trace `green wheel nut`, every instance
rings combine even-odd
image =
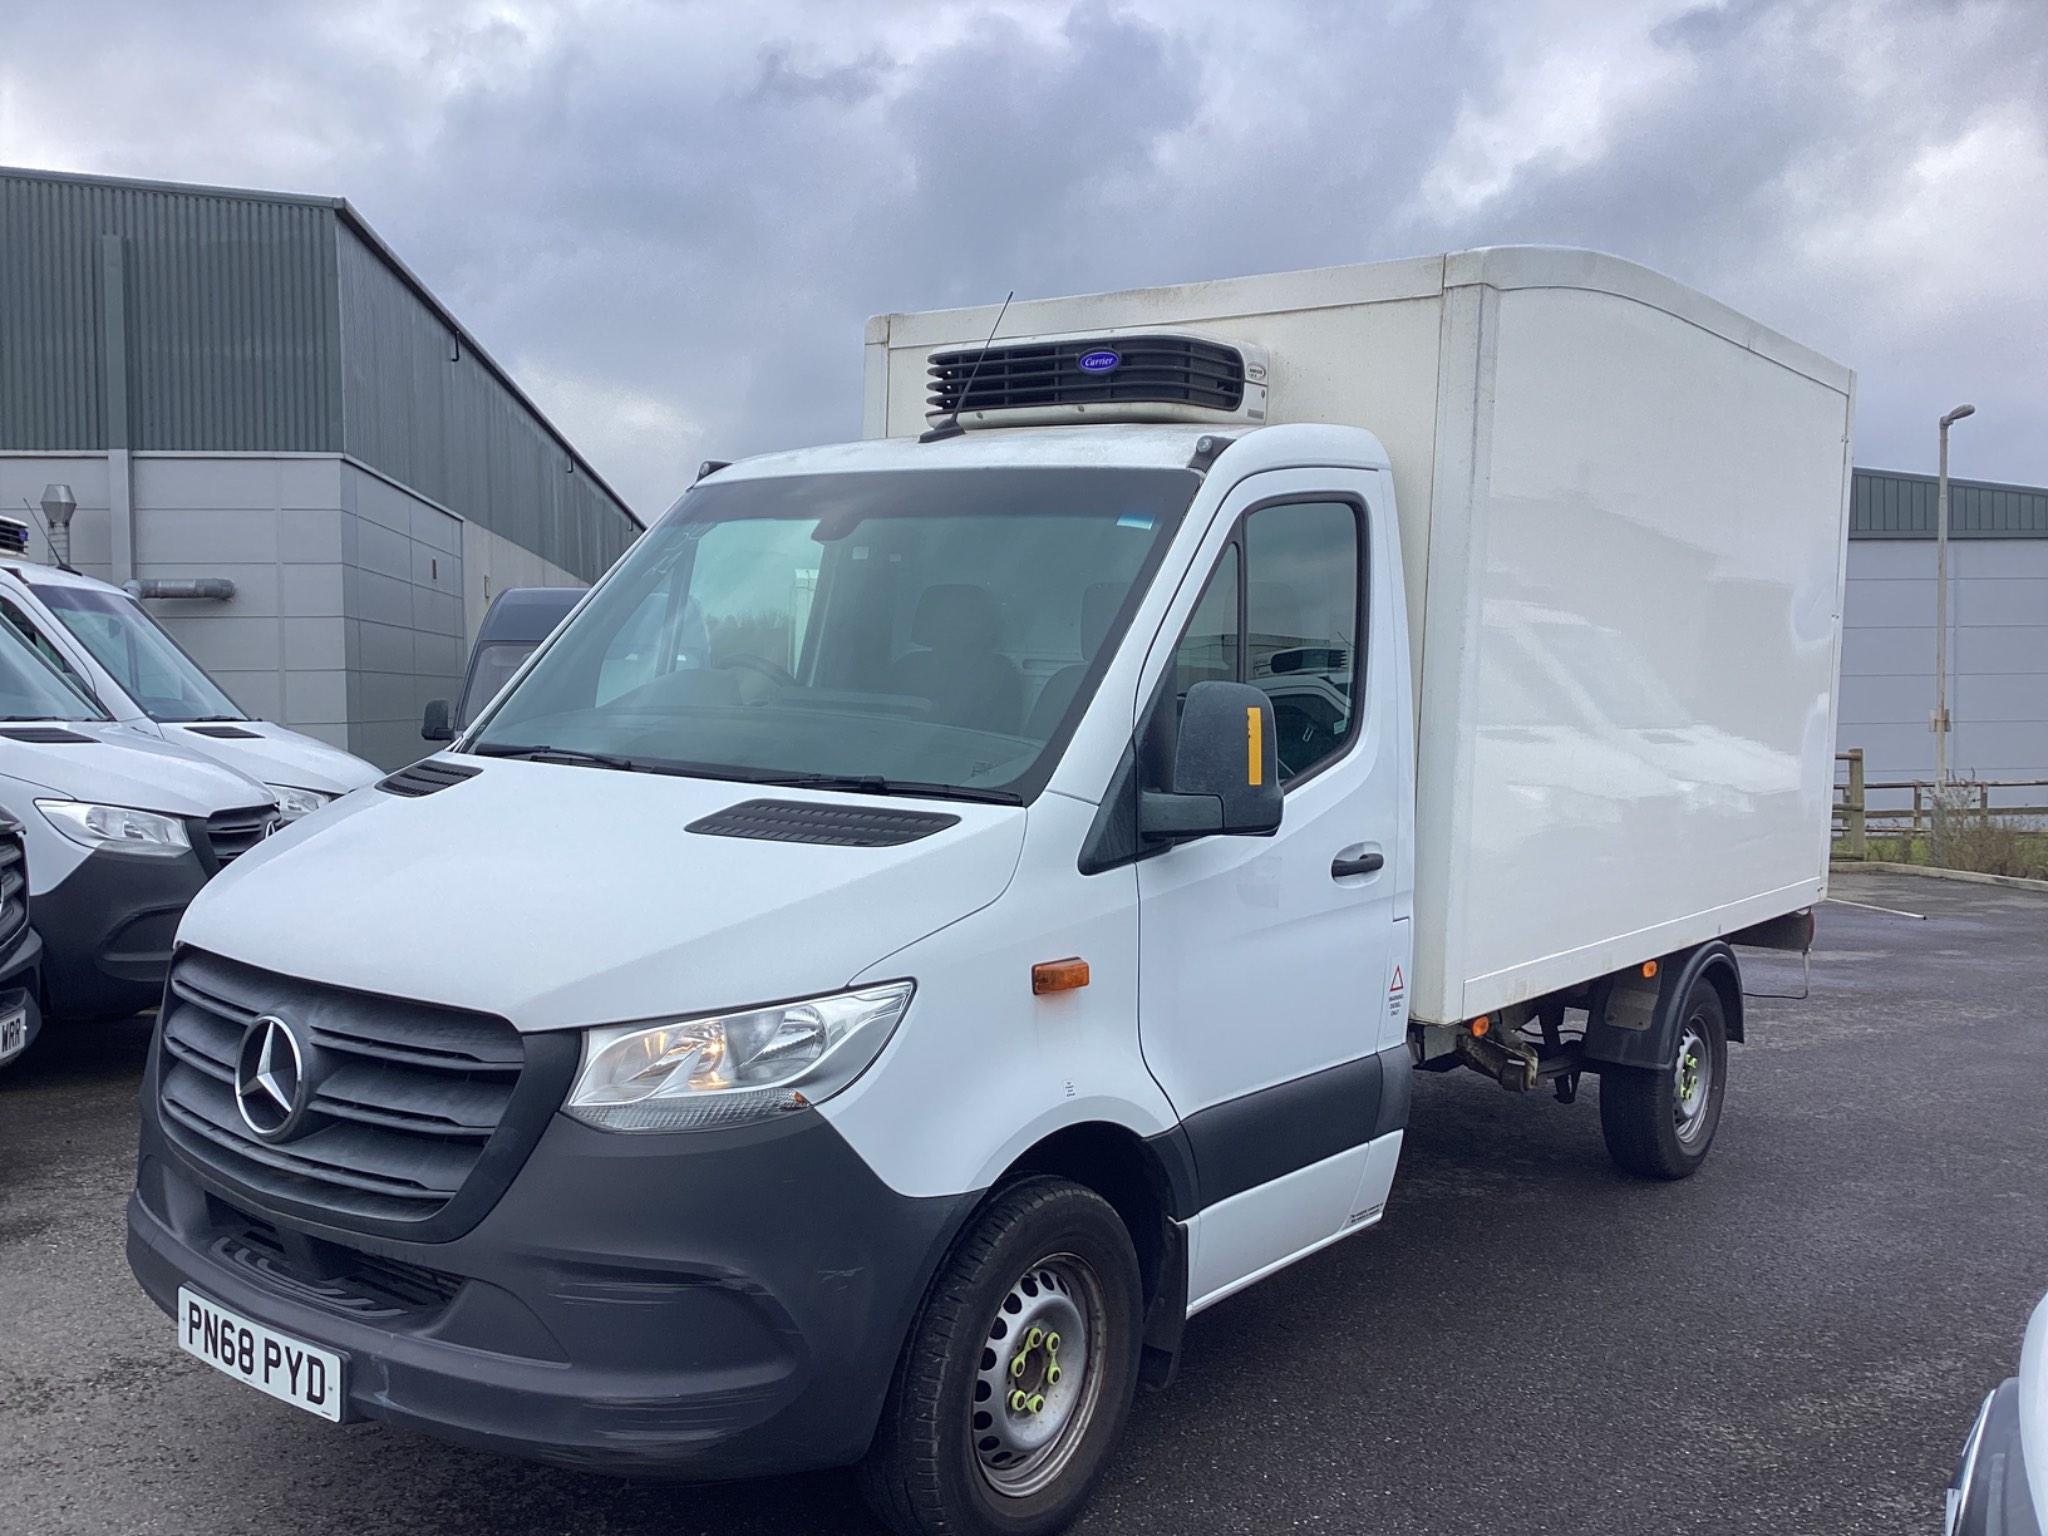
[[[1034,1414],[1042,1411],[1045,1405],[1045,1399],[1042,1394],[1031,1396],[1029,1403],[1029,1409]]]
[[[1049,1384],[1057,1384],[1060,1379],[1061,1373],[1060,1369],[1056,1364],[1048,1367],[1046,1378]]]
[[[1021,1390],[1014,1390],[1010,1396],[1009,1405],[1012,1411],[1019,1412],[1027,1411],[1028,1401],[1026,1394]]]
[[[1045,1340],[1046,1336],[1041,1329],[1034,1327],[1028,1333],[1025,1344],[1026,1350],[1035,1349]]]
[[[1027,1357],[1023,1352],[1019,1352],[1013,1359],[1009,1368],[1009,1373],[1014,1378],[1021,1378],[1025,1368]]]
[[[1056,1332],[1051,1332],[1045,1335],[1045,1346],[1050,1351],[1056,1353],[1060,1347],[1061,1342],[1060,1335]]]

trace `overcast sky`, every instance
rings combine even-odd
[[[1859,370],[1858,462],[1931,471],[1936,415],[1965,398],[1981,412],[1955,434],[1956,474],[2048,484],[2048,0],[1514,0],[1500,4],[1143,0],[826,4],[387,0],[270,6],[164,0],[8,0],[0,56],[0,163],[347,196],[643,514],[665,507],[700,460],[858,435],[862,320],[874,312],[1140,285],[1532,240],[1598,246],[1666,270]]]

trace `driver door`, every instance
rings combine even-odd
[[[1389,981],[1395,961],[1394,878],[1402,780],[1387,701],[1397,694],[1386,674],[1402,653],[1381,630],[1394,605],[1382,599],[1394,561],[1374,558],[1381,477],[1372,471],[1288,470],[1249,477],[1223,505],[1197,562],[1202,594],[1183,625],[1164,630],[1148,660],[1138,736],[1142,759],[1193,682],[1214,678],[1249,682],[1271,695],[1285,803],[1274,837],[1214,836],[1173,846],[1139,863],[1141,1039],[1148,1066],[1180,1113],[1193,1154],[1200,1197],[1191,1258],[1190,1303],[1199,1307],[1375,1214],[1385,1183],[1360,1208],[1371,1143],[1381,1128]]]

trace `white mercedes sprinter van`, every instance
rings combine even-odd
[[[29,890],[43,950],[40,967],[41,1011],[58,1020],[126,1016],[154,1004],[161,995],[177,924],[192,896],[218,870],[269,834],[279,817],[268,789],[228,767],[124,728],[46,661],[11,624],[0,618],[0,807],[20,823]],[[0,866],[0,930],[10,921],[6,870]],[[0,1003],[0,1038],[5,1036],[6,1008]]]
[[[246,715],[127,591],[90,577],[24,559],[0,560],[0,613],[32,640],[52,664],[82,686],[123,726],[215,760],[267,786],[287,820],[304,815],[344,793],[375,781],[380,771],[366,761],[302,733]]]
[[[582,1468],[705,1478],[857,1463],[876,1509],[899,1532],[1047,1533],[1074,1516],[1111,1452],[1138,1381],[1169,1378],[1191,1315],[1379,1219],[1391,1196],[1416,1068],[1463,1067],[1568,1099],[1593,1071],[1610,1152],[1633,1173],[1683,1178],[1708,1156],[1745,1018],[1734,943],[1802,944],[1826,880],[1850,375],[1676,283],[1588,252],[1497,252],[1016,307],[992,343],[993,310],[888,318],[870,328],[868,440],[715,467],[623,559],[453,746],[271,840],[203,892],[182,925],[146,1091],[128,1257],[182,1346],[242,1382],[331,1421],[366,1416]]]

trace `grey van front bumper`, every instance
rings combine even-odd
[[[724,1478],[847,1464],[863,1455],[916,1306],[973,1198],[913,1199],[892,1193],[822,1117],[809,1111],[745,1130],[664,1135],[604,1133],[556,1114],[496,1205],[462,1236],[436,1244],[386,1241],[268,1213],[165,1142],[151,1092],[145,1096],[137,1190],[129,1206],[128,1259],[144,1290],[169,1313],[185,1285],[245,1318],[344,1355],[346,1414],[420,1428],[448,1440],[579,1468],[681,1478]]]
[[[161,997],[179,919],[209,877],[198,853],[189,851],[175,857],[100,850],[88,854],[62,882],[32,897],[34,924],[44,939],[44,996],[47,1014],[59,1020],[124,1017],[155,1005]]]
[[[0,1013],[18,1006],[24,1011],[26,1028],[21,1053],[4,1060],[13,1061],[34,1044],[41,1027],[41,971],[43,944],[33,927],[24,927],[0,958]]]

